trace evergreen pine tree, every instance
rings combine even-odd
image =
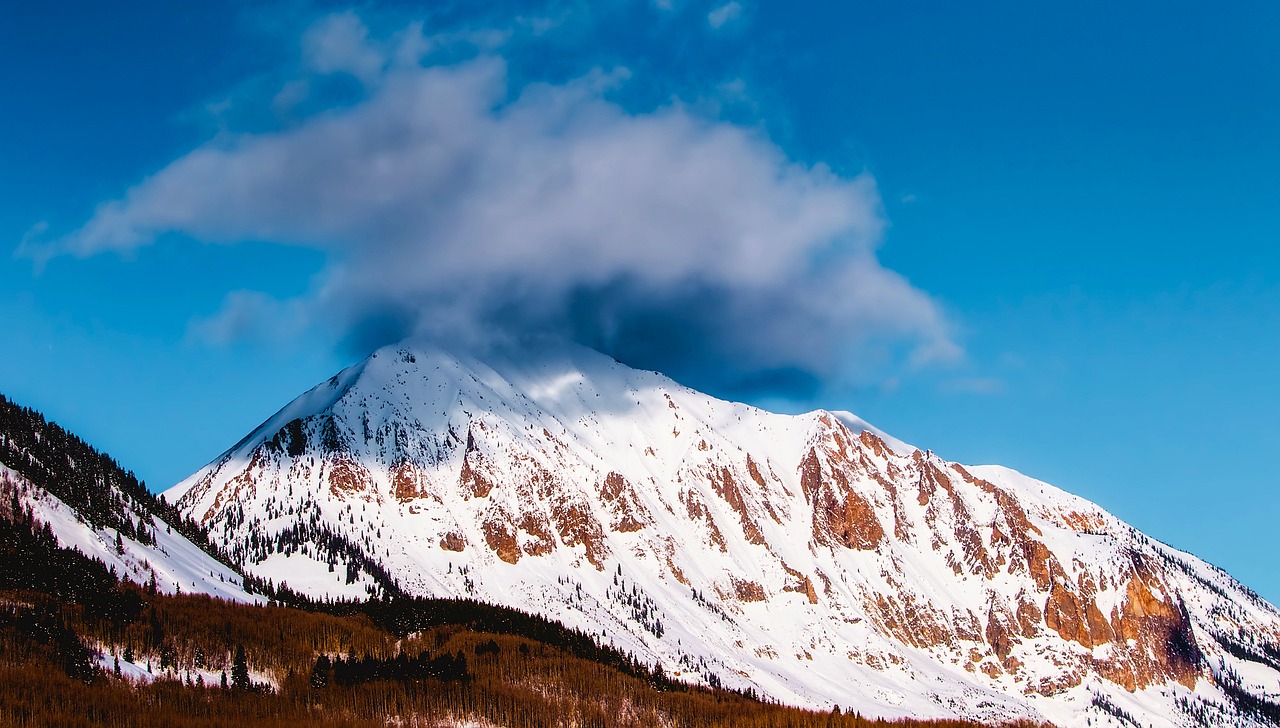
[[[250,682],[245,653],[243,645],[237,645],[234,655],[231,676],[232,687],[237,690],[248,690],[250,686]]]

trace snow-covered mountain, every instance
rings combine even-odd
[[[392,582],[415,595],[472,597],[563,620],[687,679],[752,689],[789,704],[852,707],[865,715],[1045,719],[1060,725],[1277,725],[1280,684],[1280,612],[1216,567],[1146,537],[1090,502],[1004,468],[961,466],[895,440],[848,413],[819,411],[791,417],[719,400],[582,348],[544,345],[473,359],[419,344],[385,348],[296,399],[217,460],[165,494],[254,573],[312,595],[365,596]]]

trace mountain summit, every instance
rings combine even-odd
[[[399,591],[427,596],[465,596],[554,617],[689,680],[749,689],[787,703],[854,708],[865,715],[1049,720],[1061,725],[1277,725],[1280,705],[1270,702],[1280,684],[1280,612],[1216,567],[1151,539],[1089,502],[1005,468],[960,466],[891,438],[849,413],[818,411],[792,417],[719,400],[581,347],[545,346],[472,358],[419,344],[386,347],[296,399],[219,458],[165,494],[250,572],[310,595],[364,597]]]

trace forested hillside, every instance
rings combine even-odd
[[[21,406],[0,394],[0,463],[21,475],[29,482],[55,496],[72,509],[93,529],[113,529],[124,536],[145,543],[154,544],[155,519],[176,530],[207,553],[230,567],[236,566],[230,558],[211,542],[205,529],[150,492],[144,483],[114,460],[33,409]]]

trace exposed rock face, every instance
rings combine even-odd
[[[641,530],[652,520],[643,504],[626,478],[619,473],[611,471],[606,477],[600,490],[600,495],[603,502],[610,505],[613,515],[611,529],[616,532],[629,533]]]
[[[461,535],[453,532],[443,534],[440,540],[440,547],[446,551],[459,552],[464,551],[466,546],[465,541]]]
[[[412,464],[406,463],[399,463],[392,467],[389,474],[392,487],[392,494],[398,502],[404,503],[415,499],[423,495],[421,488],[422,482],[420,474]]]
[[[493,489],[493,484],[484,473],[489,469],[483,455],[477,449],[473,432],[468,428],[467,441],[459,477],[459,482],[465,492],[474,497],[481,498],[487,497]]]
[[[848,478],[850,469],[844,452],[828,452],[826,466],[812,447],[800,467],[801,487],[813,510],[813,535],[816,542],[826,545],[839,545],[849,549],[871,550],[877,548],[885,535],[872,504],[851,488]],[[843,437],[837,438],[843,445]]]
[[[763,587],[757,583],[749,581],[733,580],[734,588],[737,599],[744,602],[759,602],[764,601],[768,598]]]
[[[510,564],[516,564],[522,555],[516,536],[516,532],[510,523],[497,519],[483,521],[482,528],[485,540],[491,550],[503,561]]]
[[[340,499],[350,495],[372,494],[373,481],[370,474],[366,468],[359,462],[344,456],[338,455],[328,461],[328,480],[330,493]]]
[[[790,417],[714,400],[656,375],[627,369],[593,353],[576,350],[489,366],[423,348],[409,356],[388,348],[302,397],[168,496],[267,574],[282,555],[262,550],[261,541],[306,523],[320,554],[322,527],[340,536],[349,556],[376,562],[411,593],[478,597],[559,618],[687,676],[709,676],[795,703],[857,705],[864,714],[1079,720],[1109,715],[1100,703],[1179,725],[1195,725],[1199,715],[1236,715],[1231,690],[1262,690],[1238,685],[1240,670],[1280,683],[1280,614],[1223,573],[1145,537],[1094,505],[1006,469],[961,466],[885,437],[850,415],[819,412]],[[341,583],[312,590],[341,594]]]

